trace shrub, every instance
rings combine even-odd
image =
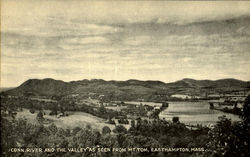
[[[118,125],[118,127],[117,125],[113,131],[115,133],[127,133],[127,129],[123,126],[122,125]]]
[[[109,119],[108,123],[111,124],[115,124],[115,121],[111,119]]]
[[[178,123],[179,121],[179,117],[173,117],[172,119],[173,123]]]
[[[37,115],[37,119],[43,119],[43,114],[40,110]]]
[[[57,112],[53,110],[53,111],[50,112],[49,115],[57,115]]]
[[[30,111],[29,109],[30,113],[34,114],[35,113],[35,109],[30,109]]]
[[[102,134],[110,134],[111,130],[108,126],[104,126],[102,129]]]

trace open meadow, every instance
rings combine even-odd
[[[104,126],[108,126],[111,130],[115,128],[115,125],[107,124],[104,119],[100,118],[84,112],[68,112],[69,115],[64,117],[57,118],[57,117],[53,115],[54,116],[49,115],[50,110],[45,110],[46,115],[44,115],[45,123],[45,125],[49,125],[53,123],[58,127],[62,128],[67,129],[67,128],[72,129],[76,127],[84,127],[88,125],[89,125],[94,129],[96,129],[101,130]],[[38,111],[37,111],[33,114],[27,109],[23,109],[23,111],[21,111],[17,112],[17,118],[22,118],[27,119],[27,121],[32,123],[34,124],[38,124],[38,122],[36,118],[37,116]]]

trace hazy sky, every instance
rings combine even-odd
[[[132,79],[149,80],[160,80],[166,82],[172,82],[183,78],[208,79],[234,78],[244,80],[250,80],[250,2],[233,2],[229,1],[217,2],[201,1],[197,2],[135,1],[105,1],[77,1],[63,0],[59,1],[53,0],[26,0],[2,0],[1,19],[1,86],[5,87],[16,86],[31,78],[52,78],[66,81],[87,79],[124,80]]]

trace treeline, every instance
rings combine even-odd
[[[59,128],[52,124],[50,126],[46,127],[42,125],[36,125],[28,123],[26,120],[20,119],[17,120],[6,117],[2,117],[2,139],[1,143],[3,156],[95,156],[99,157],[134,156],[185,156],[195,154],[193,153],[165,153],[151,152],[150,148],[175,147],[179,147],[183,148],[188,147],[203,147],[206,143],[208,139],[204,137],[207,133],[207,129],[202,128],[196,131],[188,130],[183,124],[177,123],[168,123],[164,121],[155,121],[151,123],[146,121],[140,121],[136,124],[132,123],[132,127],[128,130],[121,125],[118,125],[112,132],[107,126],[103,128],[102,132],[91,128],[91,126],[87,126],[84,128],[76,127],[73,129],[65,129]],[[112,152],[112,151],[104,153],[98,152],[83,152],[79,153],[61,152],[53,152],[49,153],[45,152],[35,153],[21,152],[15,153],[8,151],[14,147],[19,148],[85,148],[87,147],[92,148],[100,147],[101,148],[148,148],[149,152]]]
[[[108,119],[113,119],[111,118],[116,117],[119,115],[124,115],[120,112],[105,108],[102,104],[100,107],[96,107],[84,104],[77,104],[74,100],[68,99],[70,100],[65,99],[61,99],[57,101],[53,101],[49,102],[50,101],[44,101],[34,100],[22,97],[14,98],[2,97],[1,100],[1,107],[3,111],[7,111],[16,112],[14,111],[22,110],[22,108],[25,108],[30,109],[31,112],[34,112],[34,110],[40,110],[38,111],[45,110],[51,110],[50,115],[56,115],[60,113],[64,114],[68,111],[80,111],[88,113],[101,118]]]
[[[127,115],[131,115],[139,117],[143,117],[158,118],[159,113],[167,107],[168,107],[168,103],[163,103],[161,107],[158,109],[154,110],[154,107],[147,105],[142,105],[137,106],[133,104],[126,104],[127,107],[119,111],[114,110],[110,109],[104,107],[101,103],[99,108],[94,105],[89,105],[76,103],[74,99],[66,98],[58,98],[57,102],[56,100],[50,101],[41,101],[23,97],[12,98],[6,97],[2,97],[1,100],[2,107],[4,111],[10,110],[11,111],[16,111],[21,110],[25,108],[29,109],[31,113],[34,113],[36,109],[37,110],[39,111],[46,110],[50,110],[50,115],[57,115],[61,113],[64,115],[67,115],[67,111],[78,111],[85,112],[98,117],[109,120],[112,125],[111,119],[113,118],[120,119],[119,121],[124,124],[128,124],[128,123],[127,119],[126,121]],[[151,115],[147,115],[149,111],[151,111]]]

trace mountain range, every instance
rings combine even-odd
[[[205,94],[218,93],[229,93],[233,91],[245,90],[250,91],[250,82],[233,79],[222,79],[213,81],[211,80],[196,80],[187,78],[174,82],[170,83],[166,83],[159,81],[144,81],[131,79],[126,81],[107,81],[100,79],[95,79],[89,80],[85,79],[76,81],[66,82],[60,80],[56,80],[49,78],[44,79],[30,79],[26,81],[19,86],[4,92],[7,93],[5,94],[22,96],[29,95],[39,96],[68,95],[77,94],[84,95],[88,95],[89,93],[93,93],[97,95],[103,95],[111,97],[115,99],[119,98],[129,100],[127,99],[144,98],[151,98],[156,97],[162,95],[169,96],[173,94],[180,94],[195,95],[200,96]]]

